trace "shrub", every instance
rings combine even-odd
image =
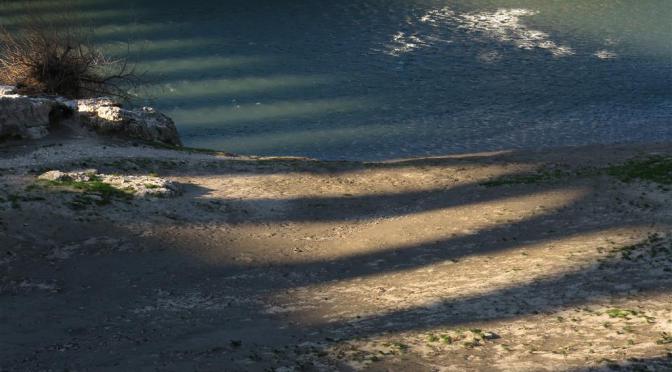
[[[82,30],[67,26],[71,22],[61,22],[57,26],[34,15],[23,18],[16,29],[12,31],[0,26],[0,83],[15,86],[20,93],[33,95],[38,94],[59,95],[71,98],[81,98],[105,95],[123,98],[128,98],[125,88],[137,84],[137,78],[125,58],[114,60],[107,58],[94,45]]]

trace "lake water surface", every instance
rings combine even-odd
[[[174,118],[186,145],[221,149],[244,154],[297,155],[329,159],[386,159],[504,149],[586,144],[672,140],[672,1],[590,0],[458,0],[450,1],[410,0],[292,1],[254,0],[224,1],[92,0],[73,3],[77,16],[95,26],[96,39],[110,54],[125,54],[130,41],[132,55],[150,83],[143,93],[151,97],[149,102]],[[33,11],[54,18],[65,9],[58,1],[33,1]],[[17,1],[4,3],[0,16],[8,23],[23,11]]]

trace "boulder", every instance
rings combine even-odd
[[[77,101],[78,111],[80,120],[83,125],[92,129],[99,133],[108,133],[120,135],[124,137],[135,138],[153,142],[159,142],[172,145],[181,146],[181,142],[174,122],[167,116],[149,107],[144,107],[137,109],[125,109],[117,102],[108,98],[97,98],[95,99],[85,99]]]
[[[4,85],[0,85],[0,96],[12,94],[15,94],[16,92],[15,88],[14,86]]]
[[[39,176],[38,175],[38,179],[48,181],[64,182],[68,181],[81,182],[87,182],[92,180],[96,177],[98,173],[96,169],[88,169],[83,171],[71,172],[63,172],[58,170],[54,170],[46,172]]]
[[[158,142],[171,145],[181,146],[181,142],[174,122],[167,116],[149,107],[134,109],[123,108],[121,104],[110,98],[98,98],[74,100],[69,100],[62,97],[32,97],[14,94],[14,87],[0,85],[0,138],[14,138],[35,139],[40,138],[48,134],[50,128],[56,125],[63,119],[69,117],[74,113],[74,123],[91,129],[102,134],[114,134],[122,137],[139,139],[151,142]]]
[[[14,137],[18,138],[35,139],[40,138],[46,135],[50,126],[55,124],[55,118],[60,117],[65,108],[60,104],[53,100],[45,98],[35,98],[17,95],[4,94],[0,94],[0,138]]]
[[[38,179],[48,181],[62,181],[69,180],[70,178],[68,174],[64,172],[57,170],[53,170],[44,173],[39,176],[38,175]]]

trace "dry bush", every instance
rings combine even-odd
[[[55,25],[36,16],[28,16],[21,21],[16,29],[11,31],[0,26],[0,84],[15,85],[20,93],[35,95],[43,94],[64,96],[70,98],[82,98],[105,95],[128,99],[128,88],[139,84],[139,79],[127,62],[127,58],[115,59],[106,58],[100,50],[96,48],[84,31],[72,27],[72,22],[67,20]]]

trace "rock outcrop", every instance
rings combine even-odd
[[[83,126],[101,134],[109,134],[152,142],[158,142],[170,145],[181,146],[181,142],[174,122],[167,116],[149,107],[134,109],[123,108],[121,104],[109,98],[98,98],[75,100],[70,100],[60,97],[32,97],[15,94],[12,86],[0,86],[0,139],[11,137],[27,139],[36,139],[44,136],[66,116],[71,117],[75,125]]]
[[[0,94],[0,138],[18,138],[35,139],[40,138],[48,134],[50,126],[57,124],[63,113],[67,108],[60,103],[52,99],[44,98],[35,98],[12,94]],[[0,92],[7,91],[2,87]]]
[[[153,142],[159,142],[171,145],[181,146],[181,142],[174,123],[169,117],[148,106],[133,110],[122,108],[120,104],[108,98],[98,98],[96,99],[86,99],[77,101],[79,119],[83,125],[92,129],[99,133],[109,133],[121,135],[130,138],[135,138]]]
[[[2,85],[0,85],[0,96],[12,94],[14,94],[16,93],[15,88],[14,86]]]

